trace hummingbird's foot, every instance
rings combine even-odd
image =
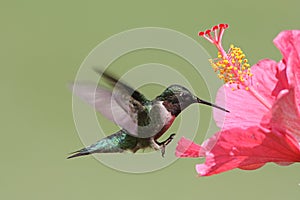
[[[161,154],[162,152],[162,157],[164,157],[165,153],[165,149],[168,144],[174,139],[175,135],[175,133],[174,133],[170,135],[167,139],[162,142],[157,142],[156,140],[156,143],[160,146]]]

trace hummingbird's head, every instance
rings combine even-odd
[[[168,109],[166,110],[170,111],[173,115],[177,116],[179,113],[190,105],[194,103],[199,103],[215,107],[224,111],[229,112],[229,111],[222,108],[209,102],[203,100],[199,98],[193,94],[186,88],[180,85],[172,85],[165,89],[163,93],[156,98],[156,100],[163,101],[163,105]]]

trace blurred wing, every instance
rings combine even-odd
[[[106,72],[107,73],[105,73],[99,69],[94,69],[98,74],[104,78],[111,87],[119,93],[124,94],[130,95],[132,98],[139,102],[143,105],[149,102],[149,100],[142,94],[139,91],[135,90],[131,87],[119,80],[112,75]]]
[[[132,135],[136,137],[148,137],[148,135],[143,136],[139,135],[138,126],[147,126],[150,122],[150,118],[148,114],[148,109],[139,102],[126,93],[122,93],[117,90],[113,92],[106,89],[95,84],[77,83],[70,86],[74,94],[89,104],[104,116],[126,130]],[[137,119],[142,117],[144,119]]]

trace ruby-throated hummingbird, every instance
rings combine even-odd
[[[144,149],[149,147],[155,150],[161,150],[162,156],[164,156],[166,145],[171,142],[176,134],[171,134],[166,140],[159,142],[158,140],[168,129],[172,124],[175,118],[186,108],[191,104],[198,103],[208,105],[222,110],[228,112],[227,110],[197,97],[184,87],[179,85],[172,85],[165,89],[162,94],[150,101],[141,93],[115,78],[111,75],[98,70],[96,70],[107,82],[112,89],[109,89],[95,84],[79,83],[72,84],[73,93],[92,106],[104,116],[114,122],[122,128],[121,130],[96,142],[95,144],[74,152],[67,158],[71,158],[96,153],[119,153],[130,150],[134,153],[140,149]]]

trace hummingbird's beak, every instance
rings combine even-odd
[[[226,112],[231,112],[221,107],[211,103],[203,100],[197,97],[197,102],[203,104],[217,108]]]

